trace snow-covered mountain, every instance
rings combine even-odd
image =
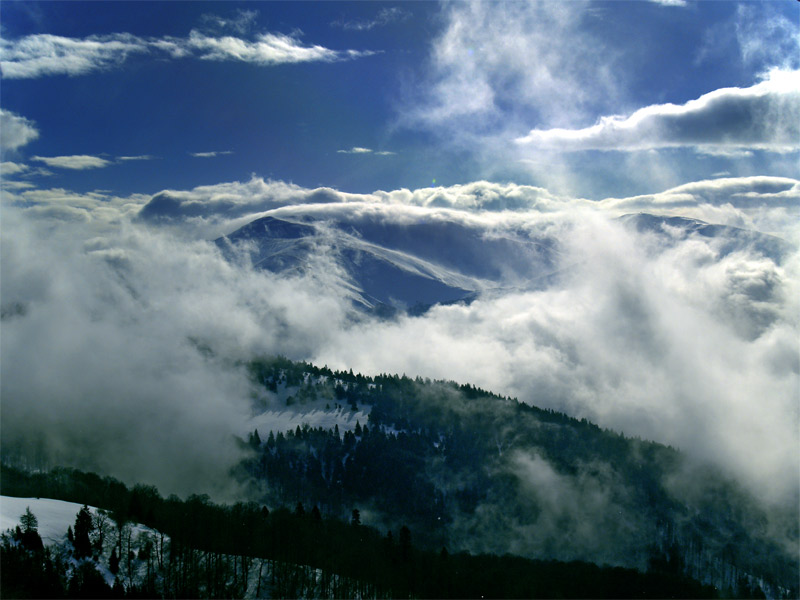
[[[642,213],[621,216],[623,223],[641,233],[654,233],[674,244],[685,240],[693,236],[706,241],[716,240],[718,244],[717,248],[720,258],[733,252],[746,250],[770,259],[778,265],[794,250],[791,244],[780,238],[759,232],[726,225],[710,224],[700,220],[681,217],[668,217]]]
[[[468,301],[484,291],[522,286],[530,288],[540,285],[554,271],[553,242],[547,239],[535,239],[522,231],[496,235],[479,228],[453,222],[431,222],[397,223],[360,218],[346,221],[315,220],[304,217],[289,220],[268,216],[256,220],[215,242],[231,259],[238,252],[246,252],[255,267],[281,273],[308,272],[323,256],[334,261],[325,265],[328,275],[338,278],[340,284],[352,291],[355,303],[369,310],[386,311],[402,310],[419,311],[432,305]]]
[[[349,294],[358,308],[381,314],[391,314],[397,311],[423,312],[432,305],[471,301],[479,295],[514,290],[535,290],[551,285],[569,265],[560,264],[560,241],[545,229],[509,228],[496,229],[460,221],[442,219],[394,220],[362,215],[316,218],[306,213],[285,217],[265,216],[215,241],[229,259],[245,256],[254,267],[279,273],[322,274]],[[714,245],[720,256],[743,250],[760,254],[778,263],[792,250],[790,244],[773,236],[728,226],[714,225],[691,219],[640,214],[632,214],[619,218],[622,223],[639,234],[653,234],[663,239],[664,248],[692,237]]]

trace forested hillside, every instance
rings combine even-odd
[[[420,533],[416,539],[426,547],[498,554],[511,553],[537,559],[582,560],[642,569],[655,568],[689,575],[721,589],[761,589],[773,596],[797,594],[797,524],[795,515],[765,513],[741,487],[710,468],[692,463],[674,448],[624,436],[553,411],[543,410],[469,386],[389,375],[371,377],[272,358],[251,364],[253,377],[300,413],[318,405],[348,406],[369,413],[368,423],[358,423],[353,431],[299,425],[288,431],[253,431],[248,440],[253,456],[242,465],[243,475],[265,502],[301,502],[319,506],[323,512],[344,517],[357,505],[373,524],[390,529],[404,522]]]
[[[519,558],[425,550],[417,545],[414,532],[406,526],[384,533],[360,523],[355,510],[349,522],[323,516],[318,507],[273,508],[247,502],[221,507],[198,495],[183,501],[176,497],[162,498],[153,487],[139,485],[130,489],[114,479],[66,469],[33,474],[3,466],[0,483],[3,494],[29,496],[40,495],[89,502],[106,510],[102,528],[82,508],[61,547],[44,549],[34,524],[4,535],[0,549],[3,565],[0,589],[4,597],[122,597],[135,598],[304,597],[323,598],[478,597],[529,598],[576,597],[718,597],[719,591],[675,574],[606,567],[584,562],[535,561]],[[126,536],[130,523],[143,523],[154,529],[143,536]],[[112,588],[99,573],[106,571],[115,576]]]

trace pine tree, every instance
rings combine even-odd
[[[74,534],[74,543],[75,555],[78,559],[91,556],[92,548],[90,538],[90,534],[93,528],[92,517],[87,505],[84,505],[77,514],[75,523]]]
[[[25,513],[20,517],[20,521],[22,526],[25,533],[38,531],[38,520],[35,515],[31,512],[29,507],[26,507]]]
[[[116,547],[115,546],[109,559],[109,570],[112,574],[116,575],[119,571],[119,561],[120,563],[119,557],[117,553]]]
[[[354,508],[352,512],[351,524],[354,526],[357,526],[361,524],[360,517],[360,512],[358,509]]]

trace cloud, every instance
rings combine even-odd
[[[794,22],[768,4],[758,7],[740,3],[737,8],[734,20],[735,34],[742,62],[750,68],[761,70],[779,67],[784,70],[800,70],[800,40],[797,35],[796,18]]]
[[[24,181],[10,181],[5,179],[0,181],[0,185],[3,189],[10,190],[17,190],[33,188],[36,187],[32,183]]]
[[[728,149],[751,148],[783,152],[800,148],[800,71],[784,71],[772,70],[764,81],[748,88],[726,88],[713,91],[683,105],[665,104],[645,107],[626,117],[616,116],[603,117],[596,125],[581,129],[534,129],[526,136],[515,140],[519,146],[559,151],[612,150],[634,151],[655,148],[687,146]]]
[[[458,2],[445,6],[444,28],[433,42],[428,65],[428,74],[418,82],[417,94],[410,98],[403,108],[402,120],[405,124],[426,127],[448,136],[474,132],[485,136],[486,132],[514,128],[525,119],[533,118],[548,123],[565,124],[593,112],[596,105],[610,107],[618,99],[617,52],[609,47],[608,40],[584,26],[594,18],[586,5],[572,2],[502,3]]]
[[[104,229],[99,237],[93,221],[85,220],[79,207],[52,204],[31,215],[32,208],[3,207],[0,262],[3,279],[3,305],[25,306],[24,314],[4,311],[2,349],[3,454],[25,446],[27,440],[37,440],[51,460],[117,476],[127,481],[154,483],[165,493],[207,492],[230,499],[229,469],[242,457],[232,436],[243,435],[250,415],[252,391],[245,375],[228,360],[280,349],[284,333],[292,332],[287,351],[294,354],[341,317],[341,304],[325,289],[309,280],[287,280],[235,267],[222,259],[214,246],[203,242],[182,242],[171,235],[125,226]],[[210,342],[220,354],[220,361],[197,350]],[[41,213],[45,210],[59,222],[54,229]],[[46,373],[35,374],[35,365],[47,364]]]
[[[13,41],[0,39],[0,69],[4,78],[32,78],[63,74],[75,76],[119,66],[133,54],[165,54],[172,59],[191,57],[219,61],[236,60],[264,66],[280,64],[318,61],[329,62],[354,59],[375,54],[369,51],[333,50],[318,45],[306,46],[296,36],[277,33],[263,33],[256,35],[253,41],[232,36],[214,36],[193,29],[187,37],[144,38],[125,33],[89,37],[81,39],[45,34],[35,34]]]
[[[217,15],[209,14],[202,15],[201,19],[206,24],[216,29],[225,30],[233,30],[242,35],[247,33],[251,30],[255,23],[258,15],[258,11],[237,9],[234,17],[228,18],[224,18]]]
[[[208,152],[198,152],[190,153],[190,155],[194,157],[205,158],[211,158],[224,155],[229,155],[234,153],[231,151],[210,151]]]
[[[369,148],[361,147],[353,147],[349,150],[341,149],[337,150],[337,153],[344,154],[368,154],[372,153],[378,156],[387,156],[396,155],[396,153],[391,151],[375,151]]]
[[[150,50],[147,40],[128,34],[117,34],[102,36],[91,36],[81,39],[45,34],[35,34],[13,41],[4,39],[0,40],[0,69],[4,78],[33,78],[51,75],[64,74],[74,76],[119,65],[132,53],[146,53]]]
[[[649,0],[652,2],[663,6],[676,7],[684,7],[688,6],[687,0]]]
[[[39,133],[34,122],[26,118],[4,109],[0,109],[0,149],[14,151],[39,137]]]
[[[31,160],[42,162],[50,167],[74,170],[81,170],[97,168],[103,168],[109,166],[113,162],[99,157],[87,155],[74,155],[70,156],[42,157],[38,156],[31,157]]]
[[[760,497],[770,501],[792,501],[798,487],[796,387],[800,381],[797,342],[797,256],[784,267],[745,251],[722,256],[715,241],[693,237],[666,250],[645,234],[636,233],[595,213],[574,214],[559,225],[560,263],[567,270],[561,282],[544,291],[511,293],[479,300],[467,306],[437,307],[422,317],[352,328],[317,351],[313,359],[340,368],[346,366],[371,373],[402,372],[467,381],[542,406],[589,418],[603,426],[678,446],[694,458],[713,463],[743,482]],[[757,396],[766,400],[755,405],[751,399]]]
[[[52,447],[66,453],[69,448],[113,473],[115,460],[131,478],[148,472],[147,462],[162,451],[169,458],[163,471],[153,462],[159,485],[177,465],[193,476],[207,459],[215,476],[236,457],[216,435],[207,447],[217,460],[195,451],[197,431],[212,433],[212,420],[228,432],[236,430],[251,393],[230,361],[270,351],[364,373],[396,372],[468,382],[539,405],[596,421],[603,426],[671,444],[737,478],[765,502],[790,503],[797,489],[798,421],[796,398],[800,367],[797,344],[800,261],[796,247],[778,259],[745,242],[729,248],[724,235],[683,234],[668,222],[639,230],[616,216],[631,212],[717,216],[720,222],[797,235],[800,181],[773,177],[731,178],[694,182],[648,196],[593,201],[557,196],[533,186],[476,182],[459,186],[351,194],[327,188],[310,189],[255,177],[249,180],[119,199],[105,193],[75,194],[65,190],[23,190],[3,197],[3,300],[28,306],[27,315],[3,322],[3,440],[17,423],[41,423]],[[554,281],[537,290],[513,285],[465,305],[439,306],[418,317],[402,317],[392,321],[348,321],[348,297],[330,253],[322,252],[304,275],[280,277],[251,270],[247,262],[228,264],[202,239],[227,233],[263,214],[287,218],[406,227],[463,224],[478,236],[513,237],[523,232],[556,241]],[[95,438],[76,443],[83,419],[98,411],[104,426],[95,441],[112,449],[94,456]],[[549,475],[535,457],[519,457],[515,470],[533,479]],[[144,436],[152,442],[141,457],[123,450]],[[596,484],[561,481],[567,487],[590,496]],[[44,362],[50,367],[44,377],[24,367]],[[54,425],[55,417],[74,404],[66,424]],[[202,357],[195,344],[215,349],[213,357]],[[198,394],[199,409],[194,411],[190,397]]]
[[[332,50],[318,45],[305,46],[296,38],[290,35],[267,33],[259,34],[253,42],[229,36],[221,37],[210,37],[196,31],[192,31],[186,44],[200,59],[221,61],[234,60],[262,65],[271,65],[287,63],[312,62],[316,61],[329,62],[370,55],[372,52],[361,52],[352,50],[344,52]]]
[[[373,151],[372,149],[363,147],[353,147],[348,150],[341,149],[336,151],[338,153],[349,154],[361,154],[372,153]]]
[[[122,162],[133,161],[152,160],[156,158],[151,155],[138,155],[136,156],[123,156],[117,157],[117,160]]]
[[[0,163],[0,174],[5,176],[18,174],[26,171],[30,168],[27,165],[18,163],[10,162],[8,161]]]
[[[345,30],[356,31],[367,31],[393,23],[406,21],[411,16],[410,12],[398,7],[383,7],[372,20],[354,20],[348,21],[343,19],[339,19],[331,23],[332,26],[340,27]]]

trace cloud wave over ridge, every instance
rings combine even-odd
[[[732,178],[694,182],[653,195],[595,201],[553,195],[544,188],[482,182],[449,187],[350,194],[327,188],[312,189],[256,177],[249,180],[127,198],[41,190],[6,192],[2,225],[3,331],[3,442],[15,440],[32,422],[55,454],[74,453],[71,460],[110,472],[114,466],[131,478],[147,478],[171,491],[224,472],[238,457],[229,437],[243,431],[252,391],[235,361],[270,352],[367,373],[394,372],[467,382],[625,432],[678,446],[700,462],[712,462],[745,484],[765,502],[797,502],[798,427],[800,260],[797,250],[799,181],[786,178]],[[423,315],[390,320],[354,319],[334,253],[320,252],[302,274],[275,275],[226,261],[210,240],[264,215],[344,227],[371,219],[406,228],[458,222],[485,236],[539,235],[557,240],[558,280],[541,290],[509,285],[468,304],[434,307]],[[707,236],[666,220],[639,229],[619,216],[642,212],[696,218],[780,235],[791,249],[775,257],[751,243],[729,242],[737,230],[724,229]],[[75,210],[83,217],[67,223],[55,208]],[[186,482],[170,482],[168,473],[179,466],[187,475]],[[145,440],[147,450],[137,458],[124,450]],[[163,470],[151,471],[155,455],[165,457]]]

